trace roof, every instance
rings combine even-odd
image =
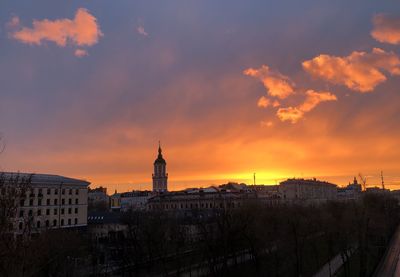
[[[154,164],[166,164],[166,162],[162,155],[162,150],[160,145],[158,151],[158,156],[156,160],[155,159]]]
[[[122,214],[117,212],[89,212],[88,215],[88,224],[116,224],[121,223]]]
[[[280,182],[280,185],[324,185],[328,186],[337,187],[337,185],[325,181],[321,181],[314,178],[315,179],[307,179],[291,178],[293,179],[288,179],[285,181]]]
[[[12,179],[19,178],[21,179],[21,181],[31,178],[31,184],[34,185],[44,185],[48,184],[55,185],[53,184],[72,185],[87,186],[91,183],[90,182],[83,180],[66,177],[58,175],[46,174],[25,173],[13,172],[0,172],[0,178]]]

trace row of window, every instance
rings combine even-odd
[[[50,227],[50,222],[51,221],[47,220],[45,222],[45,227]],[[55,227],[57,226],[57,221],[55,218],[52,223],[52,226]],[[41,228],[41,221],[37,221],[36,226],[37,228]],[[64,219],[61,219],[60,222],[60,226],[64,226],[65,224],[65,223]],[[19,225],[19,230],[22,230],[23,228],[23,222],[20,222]],[[68,218],[67,225],[72,225],[72,220]],[[76,225],[78,224],[78,220],[76,217],[74,220],[74,225]]]
[[[157,204],[149,205],[150,209],[160,209],[158,208],[165,209],[186,209],[207,208],[205,209],[212,208],[221,208],[225,207],[223,203],[219,203],[219,205],[214,203],[209,203],[205,202],[207,203],[193,203],[187,204],[189,203],[183,204]],[[235,203],[233,202],[229,202],[225,205],[229,208],[235,208]],[[240,203],[236,203],[236,207],[240,207]]]
[[[45,190],[47,195],[55,194],[53,195],[58,195],[59,189],[57,188],[53,189],[49,188],[45,189],[40,188],[36,190],[38,192],[38,196],[43,196],[43,193]],[[64,195],[67,193],[67,194],[72,195],[72,194],[79,195],[79,189],[61,189],[61,194]],[[34,197],[35,195],[35,189],[33,187],[31,190],[30,188],[30,192],[29,196],[31,197]]]
[[[24,213],[25,214],[24,210],[20,210],[19,215],[19,217],[24,217]],[[41,216],[42,215],[42,211],[43,210],[39,209],[37,211],[37,216]],[[27,214],[29,215],[27,216],[33,216],[33,210],[29,210]],[[60,212],[62,215],[65,214],[65,209],[61,207]],[[68,214],[72,214],[72,208],[67,208]],[[51,211],[50,209],[46,209],[46,215],[50,215]],[[54,209],[53,212],[54,215],[57,215],[58,213],[58,209]],[[78,208],[74,208],[74,213],[77,214],[78,214]]]
[[[43,203],[42,199],[38,199],[37,202],[37,206],[42,206],[42,202]],[[20,206],[25,206],[25,199],[21,199],[20,202]],[[34,203],[33,199],[29,199],[29,206],[33,206],[34,204]],[[46,204],[47,206],[51,205],[51,199],[46,199]],[[53,201],[53,205],[58,205],[58,199],[54,199]],[[66,202],[65,199],[61,199],[61,205],[65,205]],[[71,199],[68,199],[68,204],[71,205],[72,205],[73,199],[69,198]],[[77,197],[75,200],[75,201],[76,206],[79,202]]]

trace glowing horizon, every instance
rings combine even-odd
[[[384,171],[386,187],[393,189],[400,187],[400,113],[400,20],[400,3],[365,3],[361,0],[320,3],[313,1],[231,1],[223,4],[212,1],[170,1],[153,5],[145,1],[122,1],[116,5],[107,1],[58,3],[48,0],[42,0],[26,9],[23,3],[4,2],[0,11],[0,42],[2,46],[0,70],[0,135],[7,145],[0,157],[0,170],[56,174],[89,180],[94,186],[106,185],[111,190],[123,191],[140,188],[150,188],[153,162],[156,156],[158,140],[162,141],[169,177],[169,190],[195,186],[206,186],[231,181],[252,182],[253,172],[257,173],[257,183],[274,184],[280,180],[293,177],[314,177],[341,185],[347,184],[360,172],[369,177],[368,185],[380,185],[379,171]]]

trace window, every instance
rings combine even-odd
[[[38,199],[38,206],[41,206],[42,204],[42,199]]]
[[[23,223],[21,221],[19,224],[19,230],[22,230],[23,228]]]
[[[72,195],[72,189],[69,189],[69,195]]]
[[[76,217],[74,220],[74,224],[77,225],[78,223],[78,219]]]
[[[62,199],[62,205],[65,205],[65,199]]]
[[[33,199],[30,199],[29,201],[29,205],[32,206],[33,206]]]
[[[47,199],[46,201],[46,205],[50,205],[50,199]]]
[[[33,211],[31,210],[29,210],[28,214],[29,216],[33,216]]]
[[[47,195],[50,195],[51,193],[51,189],[49,187],[47,190]]]
[[[78,204],[78,199],[75,199],[75,204]]]
[[[75,214],[79,213],[78,212],[78,208],[75,208]]]
[[[46,209],[46,215],[50,215],[50,209]]]
[[[71,214],[71,210],[73,209],[69,208],[68,209],[68,214]]]
[[[24,215],[24,211],[22,210],[20,210],[19,215],[19,217],[23,217]]]
[[[20,206],[24,206],[25,201],[26,200],[22,199],[20,201]]]
[[[75,194],[78,195],[79,195],[79,189],[76,189],[76,190]]]
[[[71,225],[71,219],[68,219],[68,225]]]
[[[55,218],[53,221],[53,226],[56,226],[57,224],[57,220]]]
[[[49,220],[46,220],[45,222],[45,226],[48,227],[49,227]]]
[[[38,209],[37,214],[38,216],[42,216],[41,215],[42,210],[40,209]]]
[[[42,189],[39,189],[38,194],[41,195],[42,195]]]
[[[64,226],[64,219],[61,219],[61,226]]]
[[[54,215],[57,215],[58,210],[56,209],[54,209]]]
[[[54,205],[57,205],[58,203],[58,199],[54,199]]]
[[[66,194],[65,193],[65,189],[62,189],[62,195]]]
[[[58,195],[58,189],[55,189],[55,195]]]
[[[61,214],[64,214],[64,208],[61,209]]]
[[[72,199],[69,199],[69,205],[73,204],[72,203]]]
[[[40,228],[41,224],[41,222],[39,221],[37,221],[37,228]]]

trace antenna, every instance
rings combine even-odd
[[[367,179],[368,178],[364,177],[363,176],[360,172],[359,174],[360,182],[362,186],[363,191],[366,191],[366,183]]]
[[[381,178],[382,190],[385,190],[384,182],[383,171],[381,171]]]
[[[256,173],[253,173],[253,184],[255,187],[256,183]]]

